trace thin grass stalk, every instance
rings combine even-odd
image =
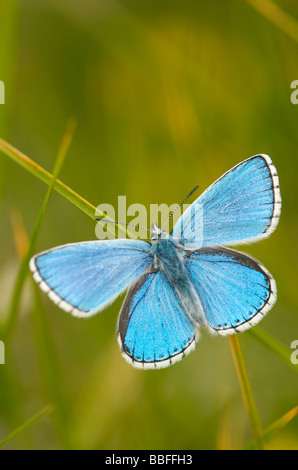
[[[281,342],[265,331],[256,325],[255,327],[247,331],[247,334],[251,335],[253,338],[259,342],[269,350],[276,354],[278,356],[298,374],[298,370],[297,365],[291,362],[291,353],[288,347],[284,346]]]
[[[298,415],[298,405],[291,410],[285,414],[265,429],[263,434],[263,438],[265,442],[269,441],[275,434],[281,430],[291,421]],[[245,447],[245,449],[250,450],[256,449],[256,443],[252,442]]]
[[[248,0],[246,1],[273,24],[290,37],[296,42],[298,42],[298,22],[295,18],[283,11],[283,9],[271,0]]]
[[[46,400],[51,402],[55,408],[55,413],[53,413],[53,422],[63,449],[75,449],[76,447],[74,436],[73,421],[71,410],[69,405],[62,372],[54,341],[49,323],[45,314],[44,308],[41,301],[39,288],[32,279],[34,292],[35,304],[32,317],[34,327],[39,359],[41,377]]]
[[[22,261],[20,266],[14,288],[11,302],[8,317],[4,326],[3,336],[8,344],[11,336],[16,319],[22,291],[28,271],[29,262],[34,253],[35,248],[42,223],[45,213],[57,176],[60,171],[72,138],[75,126],[73,121],[69,122],[59,150],[55,164],[54,171],[45,196],[42,207],[35,223],[28,246],[27,252]]]
[[[50,333],[50,329],[42,312],[43,308],[39,299],[39,293],[38,288],[34,283],[36,303],[33,312],[33,318],[39,350],[39,357],[41,361],[41,368],[44,387],[49,400],[54,404],[56,411],[54,417],[59,436],[61,441],[66,448],[73,448],[70,427],[70,420],[65,392],[57,358],[56,353]],[[22,289],[28,269],[28,264],[33,253],[40,230],[55,181],[60,171],[72,140],[75,128],[75,122],[71,119],[68,124],[60,146],[57,155],[54,167],[52,179],[47,191],[39,214],[36,220],[27,251],[21,265],[12,304],[7,331],[7,335],[11,335],[17,313],[17,309]]]
[[[50,185],[53,180],[53,175],[38,164],[29,157],[23,153],[1,138],[0,139],[0,150],[18,164],[48,185]],[[55,179],[53,185],[53,189],[77,207],[94,220],[100,215],[115,223],[109,216],[103,213],[93,205],[73,190],[58,179]],[[116,224],[118,228],[123,234],[128,234],[129,238],[134,238],[129,230],[120,225]],[[107,231],[110,231],[109,226],[107,226]]]
[[[248,415],[252,436],[256,444],[256,448],[260,450],[264,449],[264,445],[263,434],[261,423],[255,402],[253,395],[252,389],[250,384],[247,372],[238,337],[235,335],[231,335],[229,338],[230,344],[239,382],[244,403]]]
[[[48,404],[39,412],[23,424],[17,428],[5,438],[1,441],[0,442],[0,448],[10,442],[23,432],[27,430],[38,422],[46,416],[50,414],[54,409],[52,405]]]

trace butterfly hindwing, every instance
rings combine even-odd
[[[195,347],[197,335],[194,325],[183,309],[175,291],[168,282],[164,273],[149,268],[131,287],[128,293],[119,316],[117,334],[123,357],[135,367],[145,369],[166,367],[180,360]]]
[[[245,254],[229,249],[221,247],[212,247],[189,252],[187,266],[194,285],[201,301],[207,322],[212,331],[224,335],[246,330],[260,321],[274,304],[276,300],[276,284],[269,272],[256,260]]]
[[[270,235],[278,224],[281,207],[281,199],[279,187],[279,182],[276,170],[269,156],[265,155],[256,155],[240,163],[226,173],[214,183],[185,211],[176,224],[172,232],[173,238],[181,238],[180,243],[186,247],[195,248],[225,244],[231,245],[255,241]]]
[[[40,286],[59,307],[71,313],[75,316],[87,317],[99,312],[111,302],[152,263],[150,252],[150,243],[132,240],[110,240],[108,241],[98,241],[84,242],[65,245],[41,253],[31,259],[30,266],[34,278]]]

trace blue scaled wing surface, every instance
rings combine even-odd
[[[34,256],[29,263],[34,279],[39,285],[59,307],[78,317],[88,317],[102,310],[126,289],[152,262],[150,251],[151,245],[147,242],[126,239],[122,240],[94,241],[69,244],[54,248]]]
[[[187,267],[194,286],[201,301],[207,323],[212,332],[224,335],[235,333],[246,330],[260,321],[276,302],[276,284],[269,272],[256,260],[240,252],[222,247],[208,247],[195,251],[190,251],[187,261]]]
[[[119,316],[117,331],[118,340],[123,357],[136,368],[153,369],[166,367],[180,360],[193,349],[198,338],[195,327],[180,304],[178,297],[173,287],[168,282],[164,273],[149,267],[146,273],[142,274],[130,288]]]
[[[172,233],[173,237],[178,240],[181,245],[190,248],[197,248],[224,244],[233,245],[253,242],[266,237],[270,235],[278,224],[281,208],[281,199],[277,172],[269,156],[261,154],[252,157],[240,163],[226,173],[208,188],[183,214],[174,226]]]

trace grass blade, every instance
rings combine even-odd
[[[40,365],[40,368],[44,391],[46,398],[54,405],[56,412],[53,417],[58,436],[64,449],[76,449],[74,437],[73,420],[65,387],[60,365],[60,361],[55,348],[54,340],[51,333],[51,329],[44,311],[40,296],[40,290],[36,283],[32,280],[35,297],[35,305],[32,316],[34,327]]]
[[[272,23],[294,40],[296,42],[298,42],[298,24],[297,20],[288,14],[283,11],[280,7],[270,0],[247,0],[247,2]]]
[[[1,138],[0,139],[0,150],[6,155],[35,176],[44,182],[48,185],[50,185],[53,178],[53,175],[31,159],[23,153]],[[75,205],[92,218],[95,219],[95,213],[96,207],[83,198],[66,185],[58,179],[54,183],[53,188],[64,197],[69,200]]]
[[[50,185],[53,179],[53,175],[23,153],[1,138],[0,139],[0,151],[1,151],[21,166],[48,185]],[[53,189],[85,213],[94,220],[100,213],[100,211],[93,205],[58,179],[54,179]],[[131,239],[135,237],[126,229],[120,225],[117,225],[119,230],[126,234],[127,233]],[[110,218],[106,215],[101,213],[102,216],[105,215],[106,220]],[[109,232],[109,227],[106,228]]]
[[[8,341],[15,323],[20,299],[22,291],[28,271],[29,262],[34,253],[37,240],[46,209],[55,183],[56,178],[60,171],[72,138],[75,126],[73,121],[69,121],[67,128],[58,152],[53,174],[41,209],[34,226],[26,254],[23,258],[20,266],[12,297],[12,299],[9,311],[8,317],[4,325],[3,337]]]
[[[2,447],[6,444],[11,441],[20,434],[25,431],[29,428],[31,427],[43,418],[51,413],[54,409],[55,408],[51,405],[46,405],[44,408],[30,419],[16,429],[4,439],[0,442],[0,447]]]
[[[63,382],[61,375],[54,345],[46,319],[41,313],[43,309],[40,303],[38,288],[34,282],[36,303],[36,307],[33,311],[33,317],[36,335],[38,342],[39,356],[41,360],[42,367],[41,367],[44,386],[50,402],[54,404],[56,410],[55,417],[57,428],[61,441],[66,448],[73,448],[71,436],[70,418],[66,399],[62,384]],[[7,335],[11,335],[17,312],[18,305],[22,289],[28,269],[28,264],[31,256],[32,256],[44,217],[47,206],[55,183],[55,180],[61,169],[67,152],[71,143],[75,128],[75,122],[71,120],[68,124],[59,149],[57,155],[54,167],[53,175],[47,191],[39,214],[36,220],[27,251],[22,261],[15,289],[6,331]],[[22,247],[27,244],[22,243]]]
[[[263,433],[261,424],[259,416],[253,395],[251,386],[249,380],[240,345],[238,337],[235,335],[231,335],[229,338],[230,343],[239,381],[243,399],[247,412],[250,424],[252,434],[253,438],[256,443],[256,448],[260,450],[264,448]]]
[[[263,330],[260,327],[256,326],[246,332],[249,334],[267,348],[277,355],[288,365],[297,373],[298,369],[296,365],[291,362],[291,354],[288,348],[268,333]]]
[[[298,415],[298,406],[296,407],[295,407],[280,418],[277,420],[267,428],[265,430],[263,434],[263,437],[265,441],[266,441],[270,440],[273,436],[274,435],[282,429],[292,420]],[[244,448],[250,450],[256,449],[256,444],[254,441]]]

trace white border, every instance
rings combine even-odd
[[[119,331],[117,334],[117,338],[121,353],[123,358],[132,366],[137,369],[144,370],[148,370],[153,369],[153,370],[165,368],[170,366],[180,361],[192,351],[194,350],[198,341],[200,336],[198,330],[196,330],[195,336],[187,347],[181,352],[167,359],[158,361],[148,362],[138,361],[133,359],[132,357],[125,353]]]
[[[273,215],[272,213],[271,223],[267,229],[261,237],[267,237],[271,235],[276,228],[278,224],[281,211],[281,207],[282,203],[279,184],[279,180],[278,176],[277,171],[271,160],[269,156],[265,154],[260,154],[265,159],[271,174],[272,181],[273,185],[274,201]]]

